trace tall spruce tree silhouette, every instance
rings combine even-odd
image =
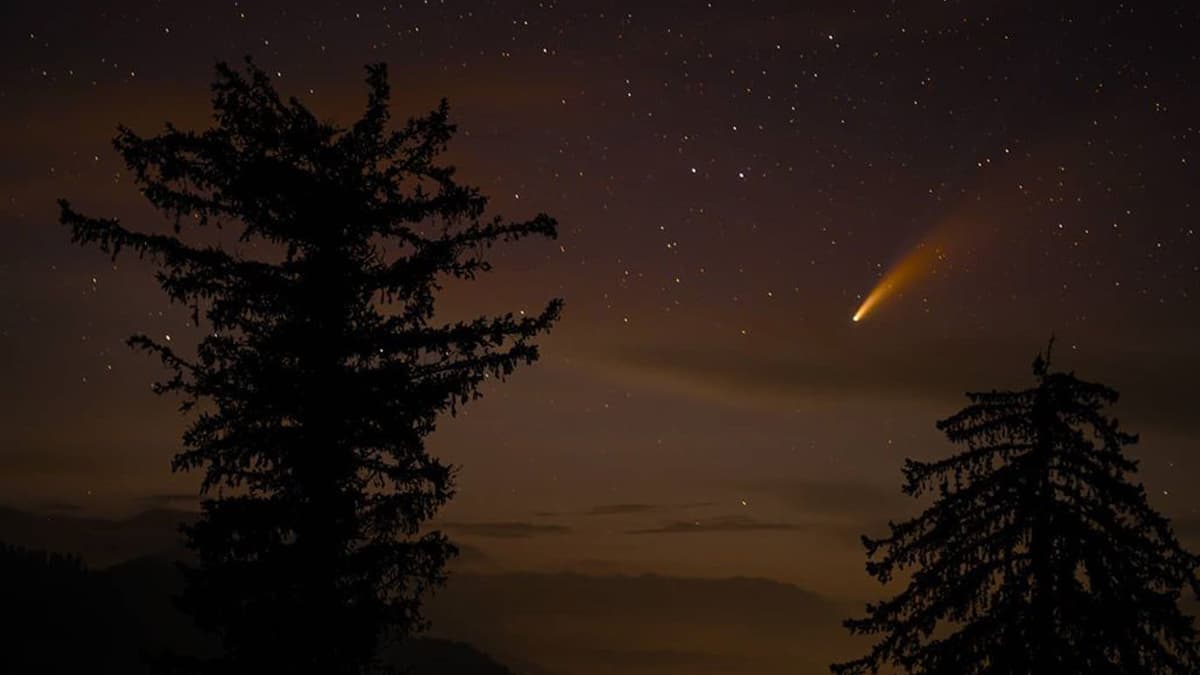
[[[1103,412],[1118,396],[1115,390],[1049,369],[1050,349],[1032,365],[1037,385],[1027,390],[968,393],[971,405],[937,425],[953,443],[967,446],[963,452],[933,463],[906,460],[904,493],[916,497],[933,492],[937,499],[920,516],[899,524],[889,523],[891,535],[881,539],[864,538],[870,575],[887,584],[898,571],[912,573],[906,588],[893,599],[866,606],[868,617],[845,622],[852,634],[882,636],[865,657],[830,667],[837,674],[877,673],[883,665],[922,675],[1190,675],[1200,672],[1200,654],[1192,619],[1178,611],[1177,600],[1184,589],[1200,594],[1199,558],[1180,547],[1166,519],[1149,507],[1143,487],[1128,480],[1138,467],[1122,450],[1136,440]]]
[[[556,221],[543,213],[524,223],[484,217],[487,200],[477,189],[456,183],[454,169],[438,161],[454,131],[445,101],[434,111],[391,130],[385,66],[368,66],[366,112],[348,129],[321,122],[296,99],[282,100],[268,75],[248,61],[245,73],[220,64],[213,87],[214,127],[198,133],[167,126],[163,134],[146,139],[121,126],[114,142],[149,202],[173,221],[174,234],[149,234],[127,229],[116,220],[85,217],[61,200],[61,219],[77,242],[96,245],[114,257],[127,248],[158,263],[157,281],[172,300],[188,305],[194,321],[207,317],[206,333],[192,359],[143,334],[129,343],[159,356],[174,374],[157,391],[182,395],[182,410],[196,413],[172,469],[203,470],[202,518],[184,531],[199,560],[180,603],[202,626],[220,636],[229,656],[216,668],[225,672],[358,673],[370,667],[384,634],[404,636],[421,624],[420,595],[443,578],[443,566],[455,549],[440,532],[421,533],[422,526],[453,494],[453,469],[427,453],[424,442],[440,416],[477,397],[484,378],[502,378],[539,356],[533,340],[559,318],[561,300],[527,316],[508,314],[447,323],[434,318],[437,293],[446,278],[471,279],[490,268],[485,254],[492,245],[534,235],[556,237]],[[179,235],[205,225],[234,230],[237,243],[187,243]]]

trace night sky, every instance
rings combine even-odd
[[[1175,519],[1185,541],[1200,533],[1196,341],[1199,331],[1200,8],[1195,3],[934,1],[892,2],[444,2],[7,2],[0,11],[0,501],[27,509],[117,516],[151,508],[189,508],[197,479],[168,472],[184,420],[150,389],[161,364],[122,345],[139,330],[187,344],[198,334],[183,308],[166,303],[147,263],[76,248],[57,219],[56,197],[67,197],[82,210],[160,232],[165,223],[143,203],[109,142],[119,122],[149,136],[169,120],[186,129],[207,126],[214,63],[250,57],[322,117],[349,124],[365,104],[364,64],[389,63],[396,118],[423,113],[447,97],[460,130],[449,152],[462,177],[492,197],[491,210],[516,220],[544,210],[560,220],[560,238],[498,249],[495,274],[445,293],[448,311],[536,309],[551,295],[566,299],[566,316],[543,344],[543,359],[441,426],[430,447],[461,467],[459,493],[439,521],[476,558],[496,569],[701,577],[762,576],[841,600],[878,595],[864,572],[858,538],[915,509],[899,493],[901,461],[949,453],[932,424],[961,407],[963,391],[1026,385],[1033,357],[1056,335],[1055,364],[1123,392],[1115,414],[1143,439],[1136,451],[1153,504]],[[851,318],[876,286],[882,291],[857,323]]]

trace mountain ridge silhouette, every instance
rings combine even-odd
[[[493,657],[517,675],[591,675],[622,667],[631,675],[679,672],[704,673],[797,673],[784,662],[799,657],[805,662],[801,673],[823,673],[831,645],[846,645],[838,625],[839,608],[834,600],[784,582],[752,578],[690,578],[656,574],[596,575],[571,572],[506,571],[485,559],[451,572],[448,583],[428,600],[433,637],[465,642]],[[161,632],[161,640],[190,628],[186,616],[163,614],[171,610],[168,599],[178,581],[172,551],[186,552],[177,543],[174,520],[193,516],[189,512],[161,509],[112,520],[81,515],[78,511],[46,515],[0,506],[0,540],[25,547],[78,552],[96,571],[105,571],[128,604],[152,607],[131,612],[133,616],[160,616],[144,622],[147,633]]]
[[[11,619],[14,614],[22,621],[12,645],[0,655],[0,671],[16,673],[53,672],[118,672],[134,674],[155,672],[152,660],[164,654],[205,656],[217,653],[218,643],[195,628],[192,620],[174,607],[171,600],[183,587],[183,575],[173,562],[148,554],[96,570],[88,570],[77,557],[6,545],[0,546],[0,565],[10,573],[0,580],[0,596]],[[381,650],[381,661],[412,675],[518,675],[472,645],[449,639],[420,636]],[[552,675],[543,671],[529,671],[521,675]]]

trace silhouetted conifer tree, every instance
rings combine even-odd
[[[867,607],[867,617],[845,622],[852,634],[881,636],[866,657],[830,667],[837,674],[873,673],[888,664],[902,672],[932,675],[1195,675],[1200,667],[1200,655],[1192,619],[1179,611],[1177,601],[1185,588],[1200,594],[1199,558],[1181,548],[1166,519],[1149,507],[1143,487],[1128,481],[1138,466],[1123,454],[1123,448],[1137,441],[1103,411],[1118,398],[1116,390],[1079,380],[1073,374],[1049,371],[1049,351],[1032,366],[1037,386],[1024,390],[967,394],[971,405],[937,425],[953,443],[966,446],[962,452],[937,462],[906,461],[904,493],[916,497],[932,492],[937,498],[920,516],[899,524],[889,523],[891,535],[881,539],[863,538],[869,560],[866,570],[884,584],[900,571],[911,575],[906,587],[897,597]]]
[[[404,635],[420,625],[421,593],[439,581],[454,548],[440,532],[421,533],[421,527],[452,494],[452,469],[427,453],[424,442],[440,416],[479,396],[478,387],[488,377],[502,378],[539,356],[533,339],[558,319],[561,303],[555,299],[542,311],[448,323],[435,319],[435,294],[447,278],[470,279],[490,268],[485,256],[491,245],[534,235],[555,237],[557,222],[544,214],[517,224],[483,217],[488,200],[475,188],[461,185],[439,158],[454,130],[445,105],[396,129],[389,128],[389,92],[384,65],[368,66],[368,99],[364,115],[348,129],[320,121],[296,99],[282,100],[266,74],[250,64],[244,73],[220,64],[213,92],[215,127],[199,133],[170,127],[147,139],[122,126],[114,142],[150,203],[173,220],[174,234],[149,234],[128,229],[115,220],[85,217],[61,201],[61,219],[79,243],[94,244],[114,257],[127,248],[158,263],[157,279],[167,294],[209,324],[192,360],[144,334],[129,342],[159,356],[174,373],[158,390],[183,395],[182,409],[196,412],[172,468],[204,471],[202,518],[185,533],[200,559],[181,602],[203,628],[219,634],[228,653],[227,672],[359,673],[368,666],[384,633]],[[208,225],[235,231],[239,244],[187,243],[180,233]]]

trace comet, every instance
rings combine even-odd
[[[986,169],[972,176],[966,176],[957,191],[959,196],[956,203],[931,222],[914,247],[908,250],[879,278],[851,316],[852,323],[860,323],[872,316],[885,302],[902,295],[911,286],[932,276],[940,275],[967,262],[973,254],[994,239],[997,233],[1012,229],[1007,223],[1018,222],[1025,217],[1020,202],[1013,203],[1009,197],[1012,184],[1020,184],[1020,176],[1045,169],[1034,157],[1056,157],[1055,146],[1044,146],[1010,154],[1006,148],[1003,159],[994,163],[987,158]]]
[[[901,292],[924,274],[935,273],[937,264],[945,259],[946,249],[944,245],[937,245],[928,240],[922,242],[914,248],[884,274],[864,299],[852,316],[852,322],[858,323],[865,319],[885,300]]]

